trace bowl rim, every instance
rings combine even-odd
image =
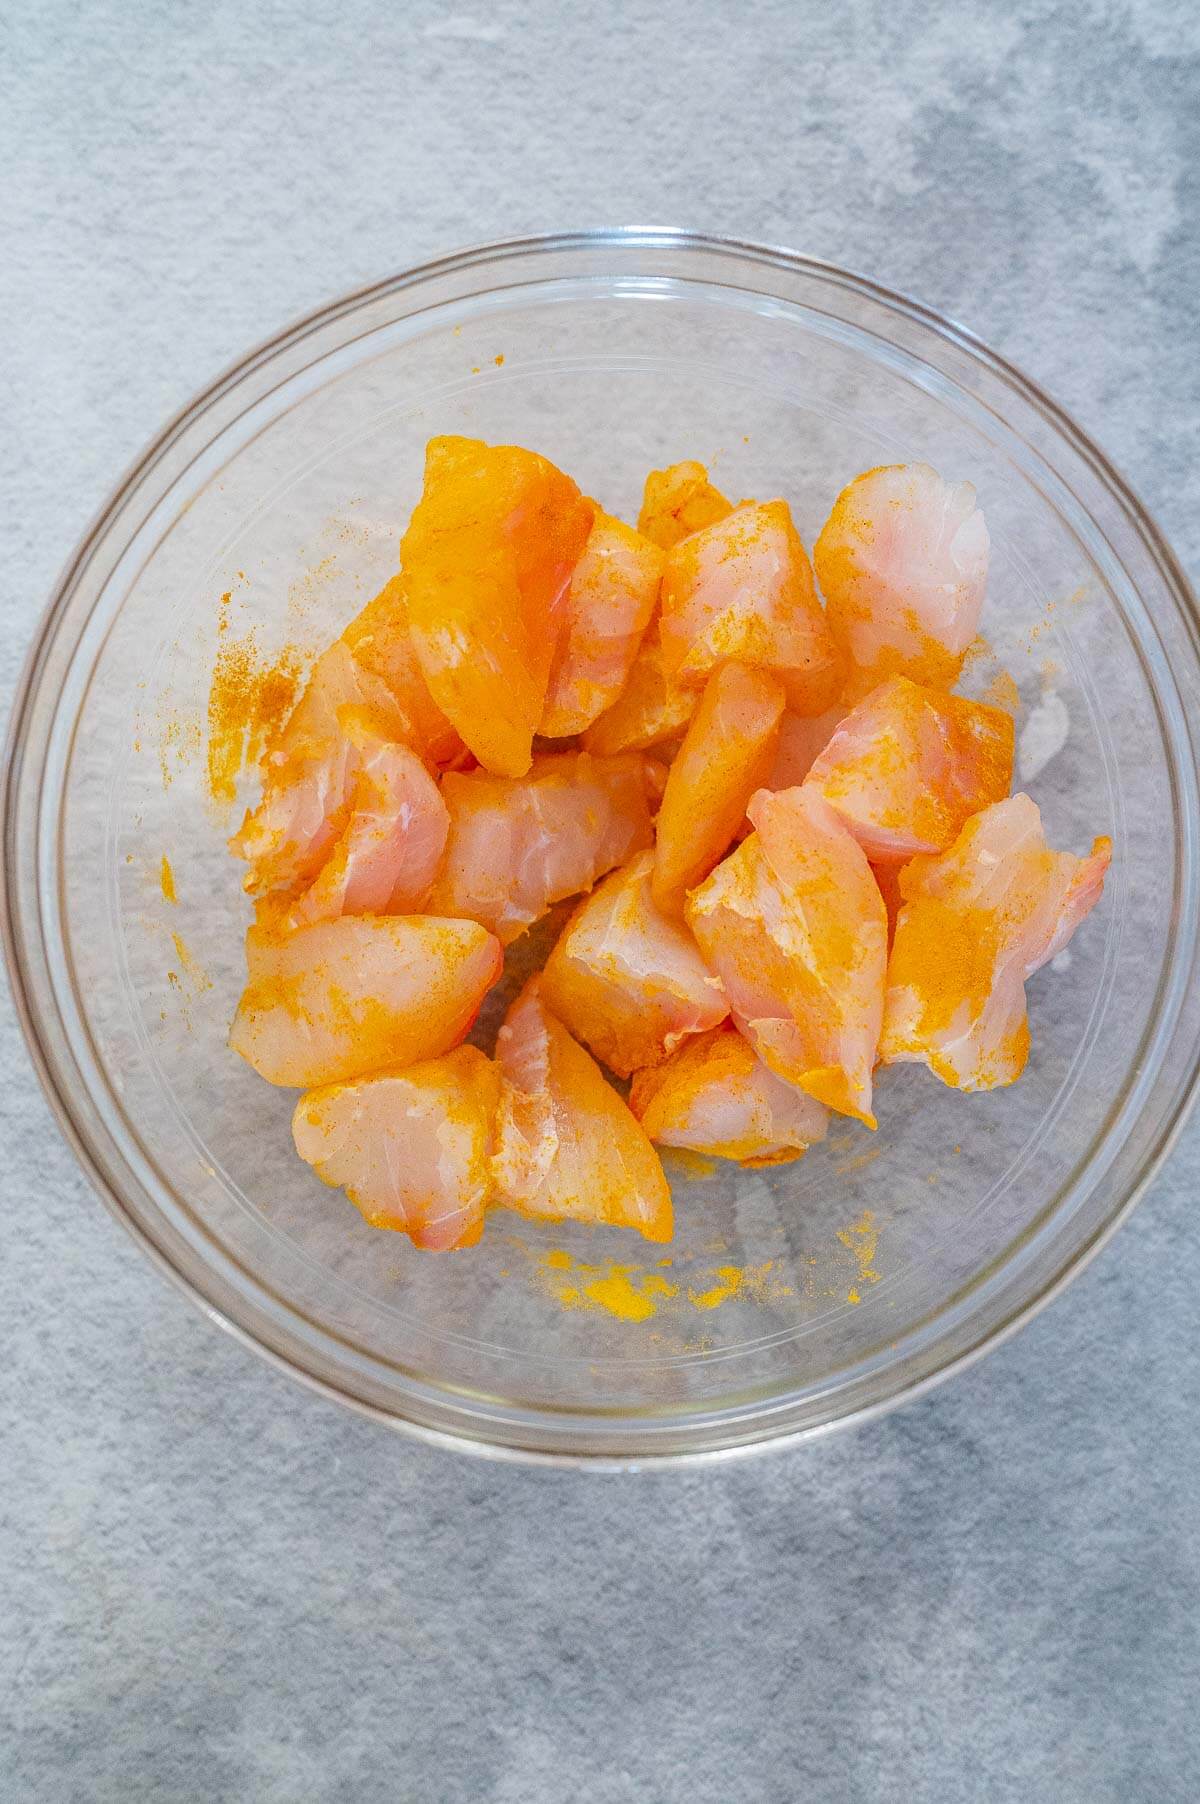
[[[932,1369],[897,1384],[883,1396],[854,1404],[832,1419],[762,1432],[728,1445],[619,1453],[535,1447],[434,1426],[357,1396],[282,1353],[212,1300],[149,1234],[110,1179],[57,1078],[22,958],[15,883],[18,791],[32,706],[46,654],[79,575],[141,483],[193,421],[262,364],[290,345],[381,298],[441,276],[532,255],[607,249],[694,252],[736,256],[759,265],[822,278],[912,318],[999,376],[1042,416],[1122,506],[1173,593],[1194,647],[1200,646],[1200,608],[1188,578],[1153,515],[1103,451],[1044,389],[964,326],[906,293],[831,261],[774,244],[675,227],[630,225],[541,233],[473,243],[367,283],[293,319],[229,364],[175,412],[125,469],[62,565],[25,657],[13,695],[3,757],[3,858],[0,862],[0,928],[10,992],[33,1067],[62,1135],[101,1200],[161,1274],[202,1313],[263,1359],[318,1394],[429,1445],[516,1463],[601,1470],[705,1464],[789,1446],[877,1418],[968,1368],[1031,1321],[1089,1264],[1134,1209],[1168,1158],[1200,1093],[1200,1043],[1163,1129],[1119,1203],[1057,1269],[1004,1317]]]

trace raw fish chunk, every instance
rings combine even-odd
[[[563,594],[588,537],[594,510],[570,479],[539,455],[513,446],[490,447],[477,440],[433,439],[427,451],[424,491],[401,543],[401,566],[412,638],[430,693],[482,765],[497,774],[518,778],[529,770],[562,623]]]
[[[785,698],[782,686],[769,672],[732,662],[717,668],[709,679],[679,751],[672,762],[656,824],[653,887],[654,900],[664,912],[682,917],[685,894],[707,876],[735,839],[751,795],[765,783],[773,768]]]
[[[410,640],[401,579],[391,580],[315,663],[299,700],[262,761],[263,797],[230,841],[231,850],[251,864],[244,885],[253,896],[309,884],[344,830],[360,765],[359,749],[344,732],[343,715],[349,708],[359,720],[370,718],[375,738],[408,746],[432,769],[453,763],[464,754],[463,743],[431,698]]]
[[[790,708],[800,714],[819,714],[836,700],[845,672],[816,594],[810,564],[784,501],[763,502],[744,502],[724,518],[688,536],[668,552],[663,573],[660,635],[666,676],[684,686],[701,687],[716,666],[731,659],[773,671],[784,685]]]
[[[268,770],[290,764],[296,757],[324,749],[341,738],[341,712],[348,707],[373,715],[382,734],[400,742],[411,743],[408,718],[384,678],[357,658],[346,639],[341,637],[316,659],[295,707],[270,745],[263,760]]]
[[[347,824],[311,887],[287,907],[282,917],[292,928],[345,914],[400,913],[418,909],[437,873],[449,829],[449,815],[437,785],[416,752],[378,736],[372,718],[349,709],[343,711],[342,729],[357,758]]]
[[[1029,1047],[1024,981],[1062,949],[1100,898],[1111,857],[1111,840],[1097,837],[1087,858],[1053,851],[1046,844],[1038,808],[1027,795],[1018,794],[973,816],[944,855],[914,858],[900,873],[901,906],[889,968],[885,1019],[880,1048],[881,1062],[921,1061],[947,1084],[970,1092],[1013,1083],[1025,1066]]]
[[[564,737],[582,732],[617,699],[626,682],[644,636],[657,607],[663,557],[660,548],[614,517],[597,512],[587,543],[571,577],[564,602],[564,619],[540,728],[542,736]]]
[[[409,628],[405,584],[398,574],[364,607],[346,629],[341,639],[363,669],[383,682],[407,726],[399,736],[431,765],[442,769],[457,763],[465,750],[462,739],[434,701],[425,680]]]
[[[970,483],[948,484],[927,464],[884,466],[861,474],[841,492],[813,548],[816,574],[826,600],[829,625],[840,645],[863,675],[858,694],[887,675],[902,674],[935,687],[949,687],[958,677],[965,654],[977,632],[987,578],[990,544],[987,526]]]
[[[845,717],[811,767],[807,781],[836,810],[871,860],[895,860],[946,849],[971,815],[1008,795],[1012,776],[1014,733],[1012,717],[1001,709],[918,685],[901,676],[884,681]]]
[[[660,471],[652,471],[646,476],[642,506],[638,521],[638,531],[665,551],[690,534],[732,512],[732,504],[709,482],[705,465],[694,461],[684,461]]]
[[[581,742],[585,749],[598,756],[650,749],[678,739],[683,734],[699,702],[698,692],[667,678],[664,668],[658,620],[646,632],[625,685],[613,704],[584,732]]]
[[[229,841],[230,849],[250,864],[243,886],[252,896],[280,888],[293,889],[312,881],[344,828],[360,756],[339,723],[344,710],[353,710],[358,718],[371,718],[377,738],[405,743],[409,723],[384,682],[360,664],[341,639],[317,660],[297,706],[262,762],[263,794],[259,806],[248,812],[238,832]]]
[[[787,712],[782,717],[775,757],[771,771],[762,786],[773,791],[795,787],[804,781],[817,757],[828,743],[835,729],[845,717],[848,706],[840,700],[819,715],[806,717]]]
[[[662,1066],[636,1074],[630,1091],[630,1106],[653,1142],[755,1166],[792,1161],[827,1134],[828,1110],[820,1103],[775,1075],[736,1029],[725,1024],[684,1042]]]
[[[636,1228],[651,1241],[669,1241],[673,1227],[671,1196],[657,1155],[634,1116],[594,1062],[545,1005],[536,977],[523,989],[500,1030],[495,1053],[503,1076],[494,1165],[497,1203],[539,1219],[566,1219]]]
[[[253,925],[245,935],[249,981],[231,1029],[230,1044],[259,1074],[274,1084],[309,1088],[439,1056],[465,1038],[485,994],[499,975],[503,960],[499,941],[479,923],[431,916],[345,916],[288,932],[269,925]]]
[[[498,778],[481,771],[445,776],[441,791],[450,815],[450,830],[441,872],[430,894],[429,911],[480,920],[508,944],[559,900],[589,890],[597,879],[652,842],[649,797],[656,795],[655,774],[640,753],[605,760],[581,752],[540,755],[525,779]]]
[[[492,1191],[491,1153],[501,1080],[496,1065],[473,1046],[462,1046],[439,1058],[310,1091],[298,1103],[293,1119],[293,1137],[298,1153],[330,1187],[342,1189],[371,1226],[407,1233],[418,1247],[438,1251],[471,1246],[481,1237],[484,1210]]]
[[[646,851],[606,879],[578,909],[557,942],[543,972],[543,999],[570,1031],[621,1077],[662,1059],[686,1036],[714,1026],[728,1015],[728,1004],[717,978],[708,970],[688,929],[659,911],[650,892],[654,854]]]
[[[686,914],[706,961],[722,979],[736,1024],[775,1074],[832,1108],[851,1115],[873,1128],[871,1075],[881,1026],[887,953],[887,924],[883,900],[862,850],[827,803],[803,786],[776,794],[763,790],[753,796],[747,813],[756,829],[688,899]]]

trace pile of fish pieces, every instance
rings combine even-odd
[[[875,1128],[871,1087],[878,1067],[913,1060],[964,1092],[1013,1083],[1029,1055],[1024,983],[1061,949],[1099,898],[1111,852],[1104,838],[1083,858],[1048,848],[1035,802],[1011,791],[1014,723],[1005,711],[953,693],[983,608],[990,540],[972,488],[918,464],[869,470],[840,493],[809,557],[783,500],[729,502],[697,462],[650,473],[636,530],[603,511],[547,460],[525,449],[445,436],[428,444],[424,490],[400,546],[400,571],[317,660],[299,702],[261,762],[262,796],[231,842],[256,909],[231,1045],[270,1083],[304,1088],[292,1124],[298,1154],[374,1223],[435,1251],[476,1243],[489,1208],[633,1228],[657,1243],[673,1235],[671,1194],[654,1143],[759,1166],[795,1159],[825,1135],[831,1110]],[[583,897],[545,964],[509,1009],[492,1058],[464,1041],[511,945],[560,900]],[[630,1084],[627,1103],[600,1066]]]

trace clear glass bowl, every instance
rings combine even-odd
[[[67,567],[33,650],[12,726],[6,816],[7,953],[23,1027],[59,1119],[104,1198],[159,1265],[210,1314],[293,1373],[390,1423],[493,1452],[604,1463],[729,1452],[812,1433],[898,1402],[996,1342],[1075,1272],[1129,1208],[1177,1132],[1195,1083],[1198,1033],[1195,701],[1200,683],[1195,602],[1157,529],[1100,453],[1032,384],[960,329],[861,278],[786,252],[664,231],[632,229],[499,244],[448,257],[337,302],[249,355],[174,421],[122,483]],[[976,483],[993,535],[993,572],[974,686],[1018,683],[1023,769],[1054,842],[1077,850],[1111,832],[1116,856],[1105,900],[1061,961],[1030,984],[1033,1059],[1014,1089],[965,1099],[912,1066],[882,1076],[876,1138],[844,1122],[800,1164],[754,1173],[697,1162],[672,1165],[678,1236],[663,1254],[608,1231],[537,1227],[496,1211],[478,1249],[441,1259],[368,1227],[294,1158],[288,1128],[293,1096],[269,1089],[225,1047],[226,1029],[242,982],[240,873],[223,848],[231,822],[205,795],[204,714],[222,619],[234,642],[252,626],[260,655],[329,638],[394,569],[397,534],[417,494],[425,439],[444,431],[535,445],[628,518],[648,466],[699,456],[733,496],[786,494],[809,544],[840,485],[867,465],[919,458]],[[176,903],[159,886],[164,854],[175,871]]]

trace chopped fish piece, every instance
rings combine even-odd
[[[361,667],[384,684],[407,726],[399,735],[432,766],[443,769],[458,763],[464,751],[462,739],[434,701],[424,677],[409,627],[405,584],[398,574],[365,606],[345,630],[342,639]]]
[[[653,887],[654,900],[664,912],[682,917],[685,895],[708,875],[735,839],[751,795],[763,786],[773,767],[785,697],[781,684],[768,672],[731,662],[718,668],[709,679],[679,751],[672,763],[656,824]]]
[[[359,756],[346,826],[311,887],[290,905],[283,918],[293,927],[348,914],[401,913],[417,909],[430,888],[442,859],[450,818],[438,787],[415,751],[379,738],[370,719],[355,718],[345,710],[342,729]]]
[[[724,518],[688,536],[668,552],[663,573],[660,635],[666,676],[686,687],[701,687],[716,666],[731,659],[775,672],[785,689],[790,709],[801,714],[819,714],[837,700],[845,669],[816,594],[810,563],[784,501],[744,502]]]
[[[401,563],[411,637],[428,687],[438,706],[486,770],[516,778],[528,772],[561,628],[563,594],[585,545],[594,511],[573,482],[545,459],[521,448],[455,438],[431,440],[427,453],[424,491],[401,543]]]
[[[441,793],[449,811],[450,829],[442,869],[428,900],[430,911],[482,921],[508,945],[556,902],[590,889],[597,879],[652,842],[649,797],[654,794],[654,774],[640,753],[607,759],[571,752],[540,755],[526,778],[499,778],[482,771],[444,776]]]
[[[645,481],[642,507],[638,521],[638,531],[664,550],[669,550],[683,538],[732,512],[732,504],[709,482],[705,465],[694,461],[685,461],[648,474]]]
[[[815,571],[826,600],[829,625],[849,659],[865,674],[857,692],[888,675],[902,674],[932,686],[947,688],[958,678],[966,651],[977,633],[987,577],[991,541],[971,483],[948,484],[927,464],[883,466],[861,474],[841,492],[814,546]]]
[[[274,1084],[307,1088],[353,1078],[385,1067],[402,1066],[441,1055],[466,1037],[486,992],[500,975],[503,959],[498,939],[476,922],[425,916],[363,916],[345,916],[288,932],[275,925],[252,925],[245,938],[249,981],[233,1023],[229,1043],[259,1074]]]
[[[669,1241],[673,1224],[670,1192],[658,1157],[639,1123],[590,1057],[545,1005],[537,978],[528,984],[510,1010],[498,1038],[496,1055],[503,1077],[494,1166],[497,1203],[538,1219],[571,1220],[636,1228],[651,1241]]]
[[[699,700],[698,692],[668,679],[664,671],[658,621],[654,622],[646,633],[630,671],[626,684],[611,706],[584,732],[581,742],[586,750],[598,756],[650,749],[678,739],[683,734]]]
[[[659,912],[651,893],[652,852],[643,853],[604,880],[575,913],[551,953],[542,976],[542,998],[563,1023],[617,1074],[625,1078],[639,1067],[657,1063],[686,1037],[714,1026],[728,1014],[728,1004],[717,978],[708,970],[688,929]]]
[[[441,1251],[474,1245],[482,1233],[484,1210],[492,1191],[491,1153],[500,1088],[498,1067],[473,1046],[461,1046],[441,1057],[308,1091],[298,1104],[293,1117],[293,1137],[298,1153],[332,1188],[341,1188],[371,1226],[407,1233],[418,1248]]]
[[[665,1063],[634,1076],[629,1104],[653,1142],[757,1167],[796,1160],[811,1145],[826,1137],[828,1109],[772,1072],[737,1029],[725,1024],[684,1042]]]
[[[1008,795],[1012,776],[1014,739],[1013,717],[1001,709],[918,685],[903,676],[884,681],[846,716],[813,764],[807,780],[837,812],[871,860],[898,859],[946,849],[971,815]]]
[[[300,700],[263,762],[263,797],[257,808],[248,812],[238,832],[230,839],[230,849],[250,865],[243,886],[254,896],[279,888],[294,888],[312,881],[346,824],[348,803],[358,765],[358,751],[342,730],[339,719],[348,708],[359,718],[371,718],[377,738],[404,743],[407,723],[384,682],[357,662],[346,643],[338,641],[316,661]]]
[[[880,1050],[882,1063],[920,1061],[949,1085],[971,1092],[1013,1083],[1025,1066],[1030,1046],[1024,985],[1032,974],[1061,951],[1100,898],[1111,857],[1111,840],[1098,837],[1086,858],[1048,848],[1037,807],[1027,795],[1018,794],[971,817],[950,849],[939,856],[914,858],[900,873],[901,906],[888,972],[886,1011]]]
[[[817,757],[824,749],[836,728],[845,717],[848,710],[844,702],[839,701],[819,715],[806,717],[787,712],[782,717],[775,757],[770,773],[762,786],[773,791],[795,787],[804,781]]]
[[[760,790],[747,810],[756,829],[689,898],[686,914],[705,959],[723,981],[736,1025],[775,1074],[832,1108],[856,1117],[873,1128],[871,1075],[880,1032],[887,953],[887,924],[883,899],[861,848],[824,800],[803,787],[774,794]]]
[[[598,511],[583,553],[571,576],[564,604],[564,620],[539,731],[547,737],[564,737],[584,731],[614,702],[624,687],[657,604],[664,555],[657,546],[614,517]]]

